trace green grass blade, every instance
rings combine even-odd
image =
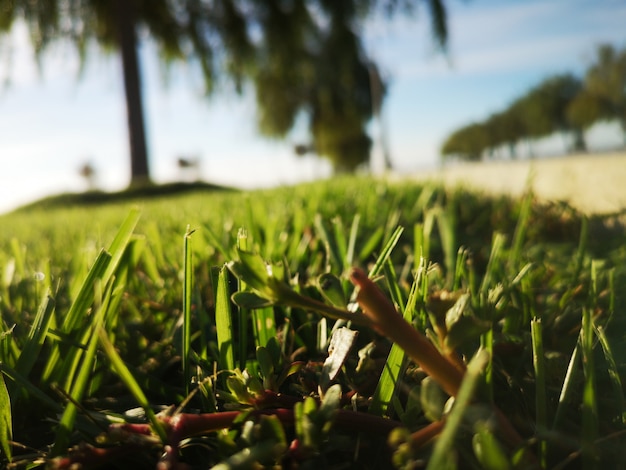
[[[217,278],[217,282],[215,298],[215,319],[217,338],[217,343],[219,354],[219,369],[232,370],[235,368],[234,348],[234,335],[232,317],[232,312],[228,282],[228,270],[223,266],[219,271]]]
[[[401,288],[398,283],[395,271],[393,264],[390,259],[388,259],[383,268],[390,294],[392,300],[400,311],[405,311],[405,301],[403,293]]]
[[[587,217],[583,217],[581,221],[581,230],[579,239],[579,243],[575,258],[575,263],[574,268],[571,274],[572,279],[579,279],[584,263],[586,252],[587,254],[587,248],[589,232],[589,226]]]
[[[239,359],[239,369],[244,370],[246,363],[249,328],[249,319],[253,316],[247,308],[238,308],[238,336],[237,334],[239,349],[236,355]],[[255,276],[260,278],[264,283],[267,275],[267,270],[265,264],[262,260],[258,259],[254,263],[255,255],[249,255],[249,240],[248,231],[244,228],[239,228],[237,235],[237,242],[236,246],[239,257],[246,256],[250,261],[249,266],[256,266],[256,272]],[[230,302],[221,306],[223,313],[226,306],[229,310],[228,318],[230,333],[230,341],[228,341],[226,331],[226,323],[224,323],[223,336],[226,342],[230,344],[230,353],[226,347],[226,355],[224,359],[233,365],[228,370],[234,368],[235,361],[234,344],[235,332],[232,325],[232,306]],[[247,286],[245,282],[238,280],[238,291],[245,291]],[[228,278],[227,271],[224,275],[225,283]],[[220,359],[222,359],[222,349],[220,346]],[[228,359],[229,355],[233,357],[232,361]],[[216,306],[216,322],[217,320],[217,304]],[[223,320],[227,320],[224,315]]]
[[[595,468],[595,460],[594,443],[598,435],[598,424],[597,401],[595,382],[595,372],[593,352],[594,334],[592,311],[588,308],[583,308],[582,333],[582,350],[584,382],[583,389],[582,414],[582,437],[583,469]]]
[[[350,265],[346,264],[348,249],[348,244],[345,235],[345,229],[342,220],[339,216],[335,216],[332,220],[334,239],[337,252],[337,256],[342,260],[340,267],[341,271],[343,271],[344,267]]]
[[[450,456],[454,454],[454,444],[455,438],[460,428],[464,414],[474,395],[474,393],[480,381],[482,372],[489,362],[489,353],[484,350],[480,350],[470,362],[468,367],[451,412],[447,417],[445,426],[435,444],[432,455],[427,467],[428,470],[434,470],[455,468],[456,466]]]
[[[620,377],[619,370],[610,345],[603,328],[597,326],[594,330],[602,348],[606,362],[607,360],[609,378],[612,385],[616,405],[615,407],[617,411],[616,421],[623,424],[626,424],[626,402],[624,395],[622,381]]]
[[[73,337],[77,335],[72,333],[78,326],[82,318],[86,315],[94,300],[94,287],[97,281],[103,278],[105,272],[111,260],[111,255],[103,249],[99,254],[81,286],[78,294],[71,306],[60,328],[63,333]],[[55,344],[51,352],[43,372],[43,380],[46,381],[50,380],[55,381],[61,380],[65,374],[60,373],[59,363],[61,356],[59,347]],[[65,357],[64,362],[69,358]]]
[[[516,270],[521,263],[523,257],[521,257],[527,230],[529,225],[530,218],[532,211],[533,194],[529,191],[523,198],[520,207],[520,211],[517,223],[513,237],[511,249],[508,258],[509,269]]]
[[[480,288],[480,293],[486,296],[495,279],[497,278],[497,274],[496,270],[499,264],[499,262],[503,254],[506,237],[504,234],[496,232],[493,237],[491,251],[486,270]]]
[[[183,322],[182,345],[182,364],[185,395],[189,395],[189,386],[191,382],[190,354],[191,344],[191,317],[192,303],[193,281],[193,265],[191,245],[191,236],[193,232],[188,225],[184,240],[184,251],[183,249],[184,261],[183,300]]]
[[[327,256],[327,263],[334,265],[340,273],[343,269],[343,258],[340,254],[335,237],[331,238],[325,226],[321,214],[316,214],[314,221],[315,228],[318,235],[326,248]]]
[[[41,303],[28,336],[26,343],[23,347],[15,368],[21,375],[26,376],[30,374],[32,368],[40,354],[40,352],[46,338],[54,310],[55,304],[54,300],[47,294]]]
[[[373,267],[371,269],[368,275],[371,278],[377,276],[381,271],[385,263],[390,256],[393,250],[399,241],[404,229],[399,226],[394,231],[389,238],[385,244]]]
[[[389,353],[383,370],[380,377],[369,408],[369,412],[381,416],[385,414],[395,394],[405,363],[405,354],[404,350],[394,343]],[[419,274],[414,281],[405,307],[403,313],[403,317],[407,322],[412,323],[414,313],[417,300],[420,295],[420,286],[422,282],[421,276]]]
[[[111,342],[104,328],[98,327],[97,334],[93,336],[98,339],[111,363],[113,368],[135,399],[139,405],[143,408],[146,415],[154,430],[163,443],[167,442],[167,434],[162,424],[157,417],[143,391],[127,367]]]
[[[531,334],[533,358],[533,364],[535,375],[535,396],[536,418],[536,426],[538,430],[543,431],[547,430],[547,405],[545,365],[542,332],[542,324],[540,319],[533,319],[531,322]],[[541,464],[545,469],[546,466],[547,449],[545,441],[540,440],[538,456]]]
[[[359,252],[358,259],[363,262],[370,256],[379,245],[384,236],[384,227],[378,226],[372,233],[368,238]]]
[[[356,213],[353,219],[349,236],[348,244],[345,263],[346,263],[346,266],[351,266],[354,264],[355,248],[357,239],[358,231],[360,220],[360,214]]]
[[[456,264],[456,256],[459,248],[456,246],[455,225],[455,219],[453,211],[449,207],[445,209],[441,209],[436,212],[436,219],[441,241],[444,257],[444,263],[446,270],[446,277],[448,286],[452,285],[454,277]]]
[[[60,413],[63,411],[63,407],[56,401],[44,393],[42,390],[37,387],[25,377],[20,374],[14,369],[5,364],[0,363],[0,372],[10,379],[11,383],[15,384],[10,388],[18,388],[26,392],[29,396],[31,398],[43,404],[50,409]]]
[[[75,403],[80,403],[82,400],[95,364],[98,336],[95,334],[97,329],[101,326],[111,295],[111,289],[108,290],[104,297],[102,304],[93,320],[93,325],[89,332],[90,336],[87,348],[85,352],[81,354],[76,354],[75,358],[76,366],[82,357],[76,378],[71,381],[71,386],[65,389],[68,390],[71,400],[67,405],[59,423],[59,428],[52,451],[52,455],[58,455],[66,450],[68,446],[70,436],[73,431],[78,409]]]
[[[579,366],[582,354],[581,341],[579,339],[572,353],[566,372],[563,384],[561,390],[555,415],[552,426],[553,430],[559,429],[566,410],[566,406],[575,390]]]
[[[269,306],[264,308],[255,309],[252,311],[253,331],[256,347],[265,347],[271,338],[275,338],[277,333],[276,332],[274,311],[273,307]]]
[[[10,462],[12,458],[12,449],[10,441],[12,440],[12,426],[11,405],[10,398],[7,387],[4,380],[4,376],[0,371],[0,451],[5,455],[6,459]]]
[[[118,230],[114,239],[110,245],[108,251],[112,256],[112,258],[102,279],[106,284],[110,277],[115,273],[129,243],[134,231],[140,217],[140,210],[134,207],[129,213],[124,221]]]

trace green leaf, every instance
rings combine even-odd
[[[341,281],[338,277],[331,273],[324,273],[317,278],[317,284],[322,295],[329,303],[336,307],[343,308],[347,303]]]
[[[229,263],[229,268],[234,272],[236,276],[252,288],[263,292],[266,288],[269,278],[267,265],[260,255],[246,251],[241,250],[237,250],[240,261]]]
[[[325,435],[329,430],[336,412],[339,408],[342,395],[341,384],[335,384],[326,391],[324,395],[318,411],[318,423],[320,424]]]
[[[434,379],[427,377],[422,380],[420,390],[420,404],[426,418],[432,422],[440,420],[443,415],[445,406],[448,399],[447,395]]]
[[[491,327],[491,322],[479,319],[473,315],[462,315],[450,326],[445,339],[445,346],[447,350],[451,351],[464,344],[479,337],[482,334],[488,331]]]
[[[256,356],[260,371],[264,380],[263,386],[267,389],[271,389],[271,383],[274,377],[274,366],[272,358],[268,350],[264,347],[257,347]]]
[[[477,433],[473,436],[472,443],[475,455],[485,470],[508,470],[511,466],[506,454],[497,439],[485,424],[477,426]]]
[[[268,307],[274,305],[272,301],[258,295],[253,292],[247,291],[242,292],[235,292],[231,297],[232,301],[239,307],[244,308],[251,310]]]
[[[12,439],[12,427],[11,404],[8,392],[4,379],[4,374],[0,371],[0,449],[10,462],[12,458],[12,451],[10,442]]]

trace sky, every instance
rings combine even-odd
[[[621,0],[447,0],[450,37],[447,54],[441,54],[432,40],[427,11],[420,7],[413,17],[398,17],[391,21],[371,19],[363,31],[366,50],[391,84],[382,117],[394,169],[404,174],[435,168],[439,163],[439,149],[446,136],[460,126],[487,118],[551,74],[570,72],[582,76],[600,42],[626,48],[626,2]],[[126,121],[121,65],[118,56],[91,55],[81,75],[78,57],[71,47],[52,44],[38,69],[25,27],[17,23],[10,37],[0,41],[0,79],[7,83],[0,87],[0,213],[47,195],[88,188],[78,169],[88,161],[96,170],[96,185],[103,190],[119,190],[129,183],[129,164]],[[330,165],[314,156],[295,157],[292,146],[306,140],[303,129],[297,129],[284,141],[265,140],[256,133],[254,96],[250,91],[238,96],[227,90],[206,99],[198,71],[185,65],[174,66],[167,79],[151,44],[141,45],[143,91],[151,169],[155,182],[167,182],[196,176],[182,173],[176,164],[179,157],[199,159],[199,175],[206,181],[243,188],[259,188],[296,183],[331,176]],[[590,147],[618,145],[621,138],[616,125],[595,126],[587,136]],[[563,152],[563,141],[555,138],[543,142],[546,154]],[[379,156],[375,139],[374,170]]]

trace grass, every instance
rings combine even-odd
[[[626,461],[626,413],[623,384],[626,371],[625,230],[619,216],[586,218],[564,204],[540,205],[529,196],[519,201],[408,183],[389,183],[363,178],[344,179],[251,193],[198,189],[160,197],[134,194],[102,201],[43,202],[0,217],[0,313],[0,460],[11,468],[92,466],[155,468],[252,468],[278,465],[289,468],[416,468],[615,468]]]

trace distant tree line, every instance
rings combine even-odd
[[[568,151],[586,151],[585,131],[600,121],[616,121],[620,124],[626,145],[626,48],[619,50],[611,45],[599,45],[592,63],[582,79],[568,73],[551,76],[532,88],[524,95],[514,100],[506,109],[494,113],[482,122],[471,123],[452,132],[443,143],[441,151],[443,160],[456,159],[468,161],[477,161],[487,157],[493,157],[497,151],[507,149],[510,158],[516,158],[519,143],[527,142],[532,155],[532,141],[557,133],[564,135]]]

